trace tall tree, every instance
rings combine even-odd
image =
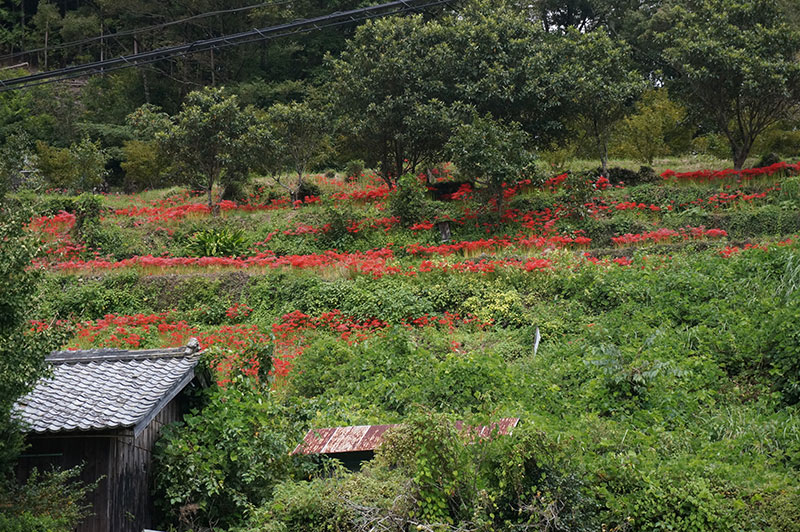
[[[584,34],[571,29],[568,37],[572,43],[571,61],[565,62],[564,69],[573,81],[571,93],[573,107],[571,111],[578,119],[587,135],[592,139],[601,161],[603,175],[607,175],[608,151],[611,136],[615,125],[629,113],[637,97],[645,87],[645,82],[641,75],[632,66],[629,47],[612,39],[604,33],[596,32]]]
[[[663,47],[663,58],[671,66],[675,76],[673,82],[675,90],[699,116],[712,122],[717,130],[728,139],[734,167],[741,170],[757,137],[769,127],[800,108],[800,32],[788,23],[784,12],[776,0],[755,0],[748,2],[733,0],[690,0],[672,3],[651,21],[655,37]]]
[[[443,147],[458,124],[469,121],[473,110],[482,115],[489,113],[498,120],[515,121],[538,142],[543,142],[560,127],[558,113],[569,87],[558,66],[563,59],[559,39],[535,26],[517,9],[481,0],[472,2],[456,16],[427,21],[421,17],[384,19],[361,26],[339,59],[332,61],[331,82],[327,90],[339,115],[345,136],[363,153],[368,163],[380,162],[384,177],[390,185],[397,176],[414,171],[422,161],[433,161],[442,156]]]
[[[189,93],[180,112],[174,116],[166,130],[157,135],[157,139],[167,155],[171,157],[179,174],[185,182],[199,187],[207,193],[209,209],[213,207],[213,188],[216,184],[222,187],[246,180],[258,148],[258,129],[253,111],[241,107],[235,96],[227,96],[223,89],[207,88]]]
[[[304,176],[311,166],[323,156],[329,144],[329,136],[325,128],[320,126],[324,120],[322,112],[311,104],[307,102],[295,102],[288,104],[275,104],[267,111],[267,120],[274,142],[272,147],[265,147],[274,151],[276,167],[281,169],[290,168],[297,174],[297,181],[291,185],[286,184],[279,180],[278,183],[288,188],[293,200],[298,199],[297,194],[302,186]]]

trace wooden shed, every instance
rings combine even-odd
[[[183,409],[184,389],[196,385],[195,369],[199,356],[199,345],[193,338],[186,347],[154,350],[118,350],[112,349],[53,352],[47,359],[53,366],[52,376],[39,382],[33,391],[19,400],[14,411],[28,429],[27,440],[30,446],[20,458],[17,471],[23,481],[34,467],[43,470],[51,467],[68,468],[83,464],[82,481],[93,482],[102,477],[97,488],[90,496],[94,515],[80,523],[77,532],[139,532],[153,526],[150,471],[153,445],[164,425],[180,419]]]

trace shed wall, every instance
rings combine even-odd
[[[80,480],[86,483],[92,483],[103,477],[95,490],[88,495],[93,515],[82,522],[75,532],[110,532],[110,526],[109,487],[109,467],[110,451],[115,437],[114,433],[72,434],[29,435],[28,440],[30,446],[20,458],[17,465],[17,475],[20,481],[26,481],[35,467],[40,472],[49,470],[54,467],[62,469],[72,468],[83,464]]]
[[[112,452],[114,457],[111,474],[110,505],[113,510],[110,519],[110,532],[140,532],[145,528],[153,528],[155,520],[150,492],[152,487],[152,454],[153,446],[163,426],[179,419],[180,412],[179,399],[176,398],[167,405],[135,439],[132,430],[126,430],[126,437],[115,440]]]

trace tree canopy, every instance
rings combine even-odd
[[[697,114],[708,120],[729,141],[734,168],[741,169],[757,137],[768,128],[800,107],[800,32],[788,23],[778,3],[773,0],[757,0],[750,2],[731,0],[692,0],[684,2],[673,2],[652,20],[653,35],[663,47],[663,57],[675,75],[671,83],[675,90]]]

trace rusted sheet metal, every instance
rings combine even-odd
[[[456,422],[456,429],[460,431],[467,431],[473,439],[485,439],[490,437],[496,431],[496,435],[507,435],[511,433],[513,429],[517,426],[520,420],[519,418],[501,418],[501,419],[488,425],[484,425],[472,427],[468,426],[463,429],[463,422],[460,421]]]
[[[362,426],[355,426],[315,429],[309,431],[302,442],[293,450],[291,454],[327,454],[372,451],[379,447],[383,439],[383,435],[390,429],[399,425],[366,425]],[[519,418],[503,418],[488,425],[472,427],[468,426],[464,427],[463,422],[456,422],[456,428],[460,431],[468,431],[474,439],[484,439],[489,437],[496,431],[496,435],[508,435],[519,422]]]
[[[376,449],[381,443],[383,434],[389,429],[397,425],[366,425],[362,426],[354,426],[318,429],[309,431],[302,442],[295,448],[292,454],[324,454],[368,451]]]

